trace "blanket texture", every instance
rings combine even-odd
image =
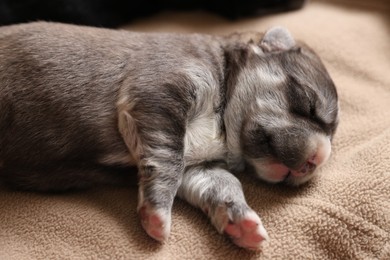
[[[149,238],[142,229],[136,214],[137,188],[110,188],[62,194],[37,194],[0,189],[0,259],[390,259],[390,7],[387,0],[352,1],[311,1],[304,9],[294,12],[232,22],[202,13],[166,13],[130,24],[125,29],[143,31],[199,32],[217,34],[250,30],[263,31],[274,25],[287,26],[295,36],[311,45],[322,58],[337,86],[340,99],[341,121],[334,140],[333,152],[330,161],[322,169],[319,177],[303,187],[297,188],[265,184],[243,174],[238,176],[242,182],[248,203],[259,213],[271,239],[260,252],[252,252],[236,247],[226,238],[218,234],[201,212],[179,200],[175,201],[172,218],[173,224],[169,241],[162,245]]]

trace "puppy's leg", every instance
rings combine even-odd
[[[180,186],[182,175],[184,170],[183,151],[184,124],[178,123],[178,116],[174,117],[168,117],[159,113],[166,110],[163,104],[153,104],[149,106],[140,108],[134,108],[129,112],[130,109],[125,109],[119,112],[119,127],[123,137],[133,157],[138,163],[139,187],[138,210],[143,228],[150,236],[159,241],[163,241],[168,238],[170,232],[171,220],[171,208],[179,186]],[[149,118],[143,116],[148,114]],[[141,109],[142,113],[137,112]]]
[[[267,233],[263,226],[261,221],[257,214],[247,205],[241,185],[237,178],[227,171],[217,166],[213,167],[196,167],[188,169],[184,174],[181,185],[178,191],[178,195],[193,205],[202,209],[210,218],[212,223],[217,229],[219,233],[225,233],[230,236],[233,242],[239,246],[249,249],[258,249],[262,241],[268,239]]]
[[[183,171],[183,166],[180,162],[180,159],[176,161],[169,158],[163,158],[156,154],[155,155],[151,155],[141,161],[139,168],[139,188],[138,209],[141,219],[142,226],[150,236],[157,240],[162,241],[168,238],[170,232],[171,220],[171,210],[174,199],[181,180],[181,176]]]

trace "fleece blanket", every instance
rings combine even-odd
[[[319,177],[303,187],[295,188],[266,184],[252,179],[244,173],[238,176],[242,182],[248,203],[259,213],[271,238],[260,252],[245,251],[232,244],[229,239],[218,234],[201,211],[193,208],[182,201],[176,200],[173,209],[173,224],[170,239],[162,245],[149,238],[142,229],[136,214],[137,188],[106,188],[62,194],[37,194],[0,189],[0,259],[328,259],[390,259],[390,6],[387,0],[351,1],[312,1],[299,11],[263,17],[249,18],[233,22],[203,13],[165,13],[129,24],[124,29],[142,31],[200,32],[218,34],[250,30],[263,31],[274,25],[287,26],[296,37],[305,41],[316,50],[323,60],[338,87],[341,111],[341,121],[333,143],[333,151],[330,161],[322,169]]]

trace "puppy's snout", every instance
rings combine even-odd
[[[330,155],[331,149],[330,142],[328,138],[317,137],[316,146],[316,150],[314,154],[315,155],[310,156],[298,169],[290,171],[293,176],[300,177],[305,176],[313,172],[320,166],[325,162],[327,161]]]
[[[317,166],[313,162],[307,161],[309,162],[306,162],[300,170],[301,173],[306,174],[311,172],[314,171]]]
[[[296,171],[291,171],[292,175],[295,176],[304,176],[312,172],[316,169],[317,165],[313,162],[310,160],[305,163]]]

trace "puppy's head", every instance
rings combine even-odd
[[[335,86],[324,66],[317,55],[309,48],[302,43],[297,43],[286,29],[279,27],[274,27],[264,34],[261,40],[256,43],[249,43],[249,52],[237,78],[236,90],[238,99],[247,106],[242,121],[240,132],[241,155],[255,168],[258,177],[272,183],[284,182],[294,185],[302,184],[312,178],[318,168],[326,162],[330,155],[331,149],[331,141],[336,129],[338,121],[338,101]]]

